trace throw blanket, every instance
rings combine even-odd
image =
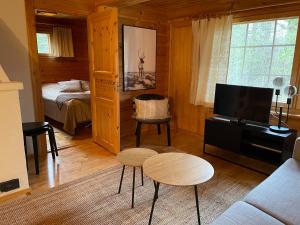
[[[59,109],[61,110],[65,102],[67,102],[71,100],[76,99],[87,103],[90,104],[90,94],[84,93],[74,93],[70,94],[62,94],[56,97],[56,103]]]

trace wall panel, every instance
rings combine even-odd
[[[168,85],[169,45],[169,26],[167,22],[166,18],[164,14],[158,10],[154,11],[145,7],[141,8],[135,7],[127,7],[119,10],[119,30],[120,74],[120,91],[121,125],[121,136],[125,136],[134,134],[135,125],[135,121],[131,117],[133,112],[132,105],[132,97],[145,93],[156,93],[164,95],[167,95]],[[123,50],[122,41],[122,24],[155,29],[157,30],[157,38],[156,73],[156,89],[147,90],[131,91],[123,92],[123,61],[122,54]],[[147,128],[143,129],[147,131]]]
[[[58,58],[46,55],[39,55],[39,59],[41,79],[41,83],[51,83],[60,81],[65,80],[76,79],[89,80],[88,50],[87,41],[87,26],[85,20],[55,19],[46,19],[39,17],[37,19],[37,26],[36,28],[37,32],[43,32],[47,33],[52,34],[53,25],[66,25],[72,29],[72,33],[75,58]]]
[[[211,115],[211,109],[206,108],[201,106],[195,106],[189,103],[190,86],[191,78],[192,50],[192,29],[190,20],[185,22],[180,22],[171,24],[170,59],[170,66],[169,95],[171,99],[173,108],[173,115],[176,127],[180,129],[201,135],[204,133],[205,118]]]

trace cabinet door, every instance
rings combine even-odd
[[[205,127],[205,143],[208,144],[219,147],[224,149],[229,150],[236,152],[240,151],[242,131],[240,127],[235,124],[228,122],[210,120],[206,120]]]

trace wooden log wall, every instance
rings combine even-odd
[[[166,19],[165,14],[156,9],[156,10],[150,8],[144,7],[142,9],[138,7],[128,7],[119,9],[119,34],[120,78],[120,113],[121,133],[121,137],[134,134],[135,126],[135,122],[131,117],[133,112],[132,105],[132,97],[145,93],[156,93],[161,94],[166,96],[168,92],[168,86],[169,40],[169,26]],[[157,30],[157,56],[156,63],[156,88],[149,90],[129,91],[123,92],[123,61],[122,54],[123,50],[122,37],[122,24],[155,29]],[[148,130],[148,127],[143,129],[144,130]]]
[[[169,95],[172,100],[174,106],[173,109],[173,115],[176,127],[179,129],[185,130],[200,135],[204,134],[205,118],[212,116],[212,107],[207,108],[199,106],[195,106],[189,103],[189,89],[191,77],[192,37],[191,17],[185,17],[183,18],[170,21],[171,26],[170,31],[170,66]],[[234,22],[241,22],[282,17],[300,15],[299,5],[293,7],[289,6],[283,7],[273,7],[266,9],[253,10],[240,12],[234,14]],[[289,126],[300,131],[300,119],[296,116],[292,116],[289,121]],[[295,76],[299,78],[299,72],[297,70]],[[274,123],[274,119],[269,122]]]
[[[212,109],[207,108],[200,106],[195,106],[189,103],[190,88],[191,76],[192,54],[192,32],[191,21],[185,21],[171,24],[170,57],[170,72],[169,91],[169,95],[172,101],[173,109],[173,117],[175,122],[176,128],[197,134],[202,135],[204,131],[204,119],[211,115]]]
[[[58,58],[47,55],[39,54],[39,60],[41,79],[41,83],[52,83],[60,81],[74,79],[89,80],[88,50],[87,41],[87,27],[85,19],[54,19],[41,17],[37,17],[36,22],[37,22],[36,27],[37,32],[42,32],[48,33],[52,36],[53,25],[65,25],[71,28],[72,32],[74,50],[75,58]]]

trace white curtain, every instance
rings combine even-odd
[[[219,18],[209,18],[192,21],[193,41],[192,79],[191,80],[190,99],[190,103],[196,105],[211,105],[214,100],[215,87],[216,83],[226,83],[230,46],[232,23],[232,16],[224,16]]]
[[[53,27],[53,34],[51,40],[51,52],[52,56],[59,57],[74,57],[74,52],[72,36],[72,32],[71,28],[63,27]]]

